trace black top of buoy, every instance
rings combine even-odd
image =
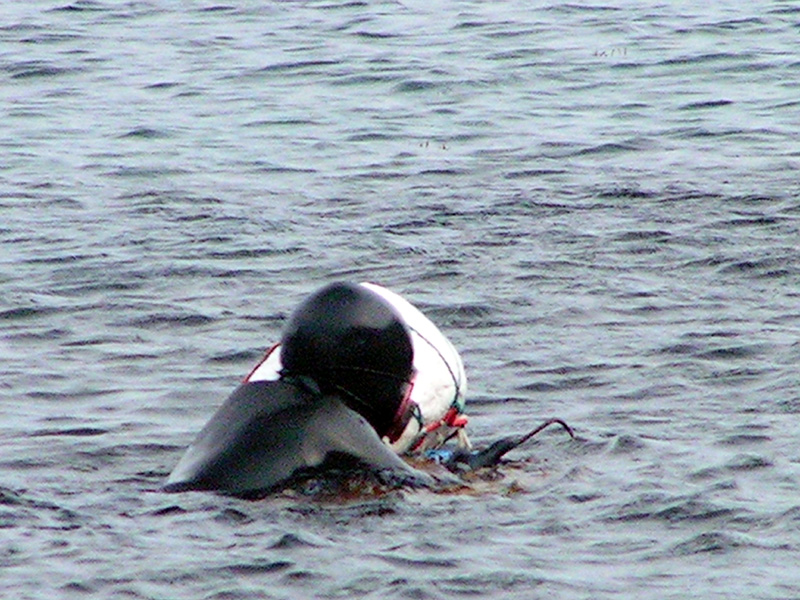
[[[282,377],[304,376],[314,380],[322,393],[338,395],[349,406],[367,419],[381,438],[391,429],[397,412],[409,391],[413,374],[413,347],[407,328],[395,310],[379,295],[358,284],[339,282],[326,286],[309,297],[295,310],[285,327],[281,342]]]

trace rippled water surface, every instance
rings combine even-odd
[[[793,598],[800,595],[800,427],[800,194],[797,134],[800,123],[800,9],[792,2],[330,2],[174,2],[38,1],[4,4],[0,27],[0,596],[12,598],[599,598]],[[434,320],[460,349],[467,365],[472,438],[479,445],[557,415],[575,427],[577,441],[551,430],[512,455],[493,482],[476,482],[471,493],[443,494],[410,490],[336,503],[285,494],[253,503],[200,493],[165,495],[157,489],[197,431],[280,332],[283,319],[305,295],[334,279],[373,280],[405,295]]]

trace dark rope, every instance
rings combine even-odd
[[[465,465],[473,470],[485,467],[496,465],[505,454],[523,444],[550,425],[559,424],[574,440],[575,436],[571,427],[563,420],[555,418],[544,422],[529,432],[521,436],[501,438],[482,450],[470,452],[463,450],[456,450],[446,463],[447,467],[459,469]]]

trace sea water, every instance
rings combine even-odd
[[[800,8],[793,2],[514,2],[324,1],[193,3],[41,0],[4,3],[0,25],[0,596],[12,598],[604,598],[792,598],[800,595],[800,427],[800,193],[797,136],[800,125]],[[165,495],[158,488],[203,424],[269,346],[278,340],[284,319],[306,295],[333,280],[374,281],[406,296],[433,320],[461,351],[468,371],[470,434],[478,447],[559,416],[575,428],[576,441],[554,427],[514,452],[493,481],[453,495],[410,490],[336,503],[283,494],[253,503],[204,493]]]

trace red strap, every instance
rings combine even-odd
[[[424,441],[428,434],[434,432],[445,425],[455,428],[462,428],[466,426],[468,422],[468,417],[459,413],[457,407],[451,407],[439,421],[431,423],[424,428],[424,433],[413,446],[413,450],[418,449]]]
[[[426,429],[426,433],[429,433],[438,429],[443,425],[447,425],[451,427],[459,428],[467,426],[468,420],[466,416],[459,413],[457,407],[451,407],[439,422],[430,424]]]

